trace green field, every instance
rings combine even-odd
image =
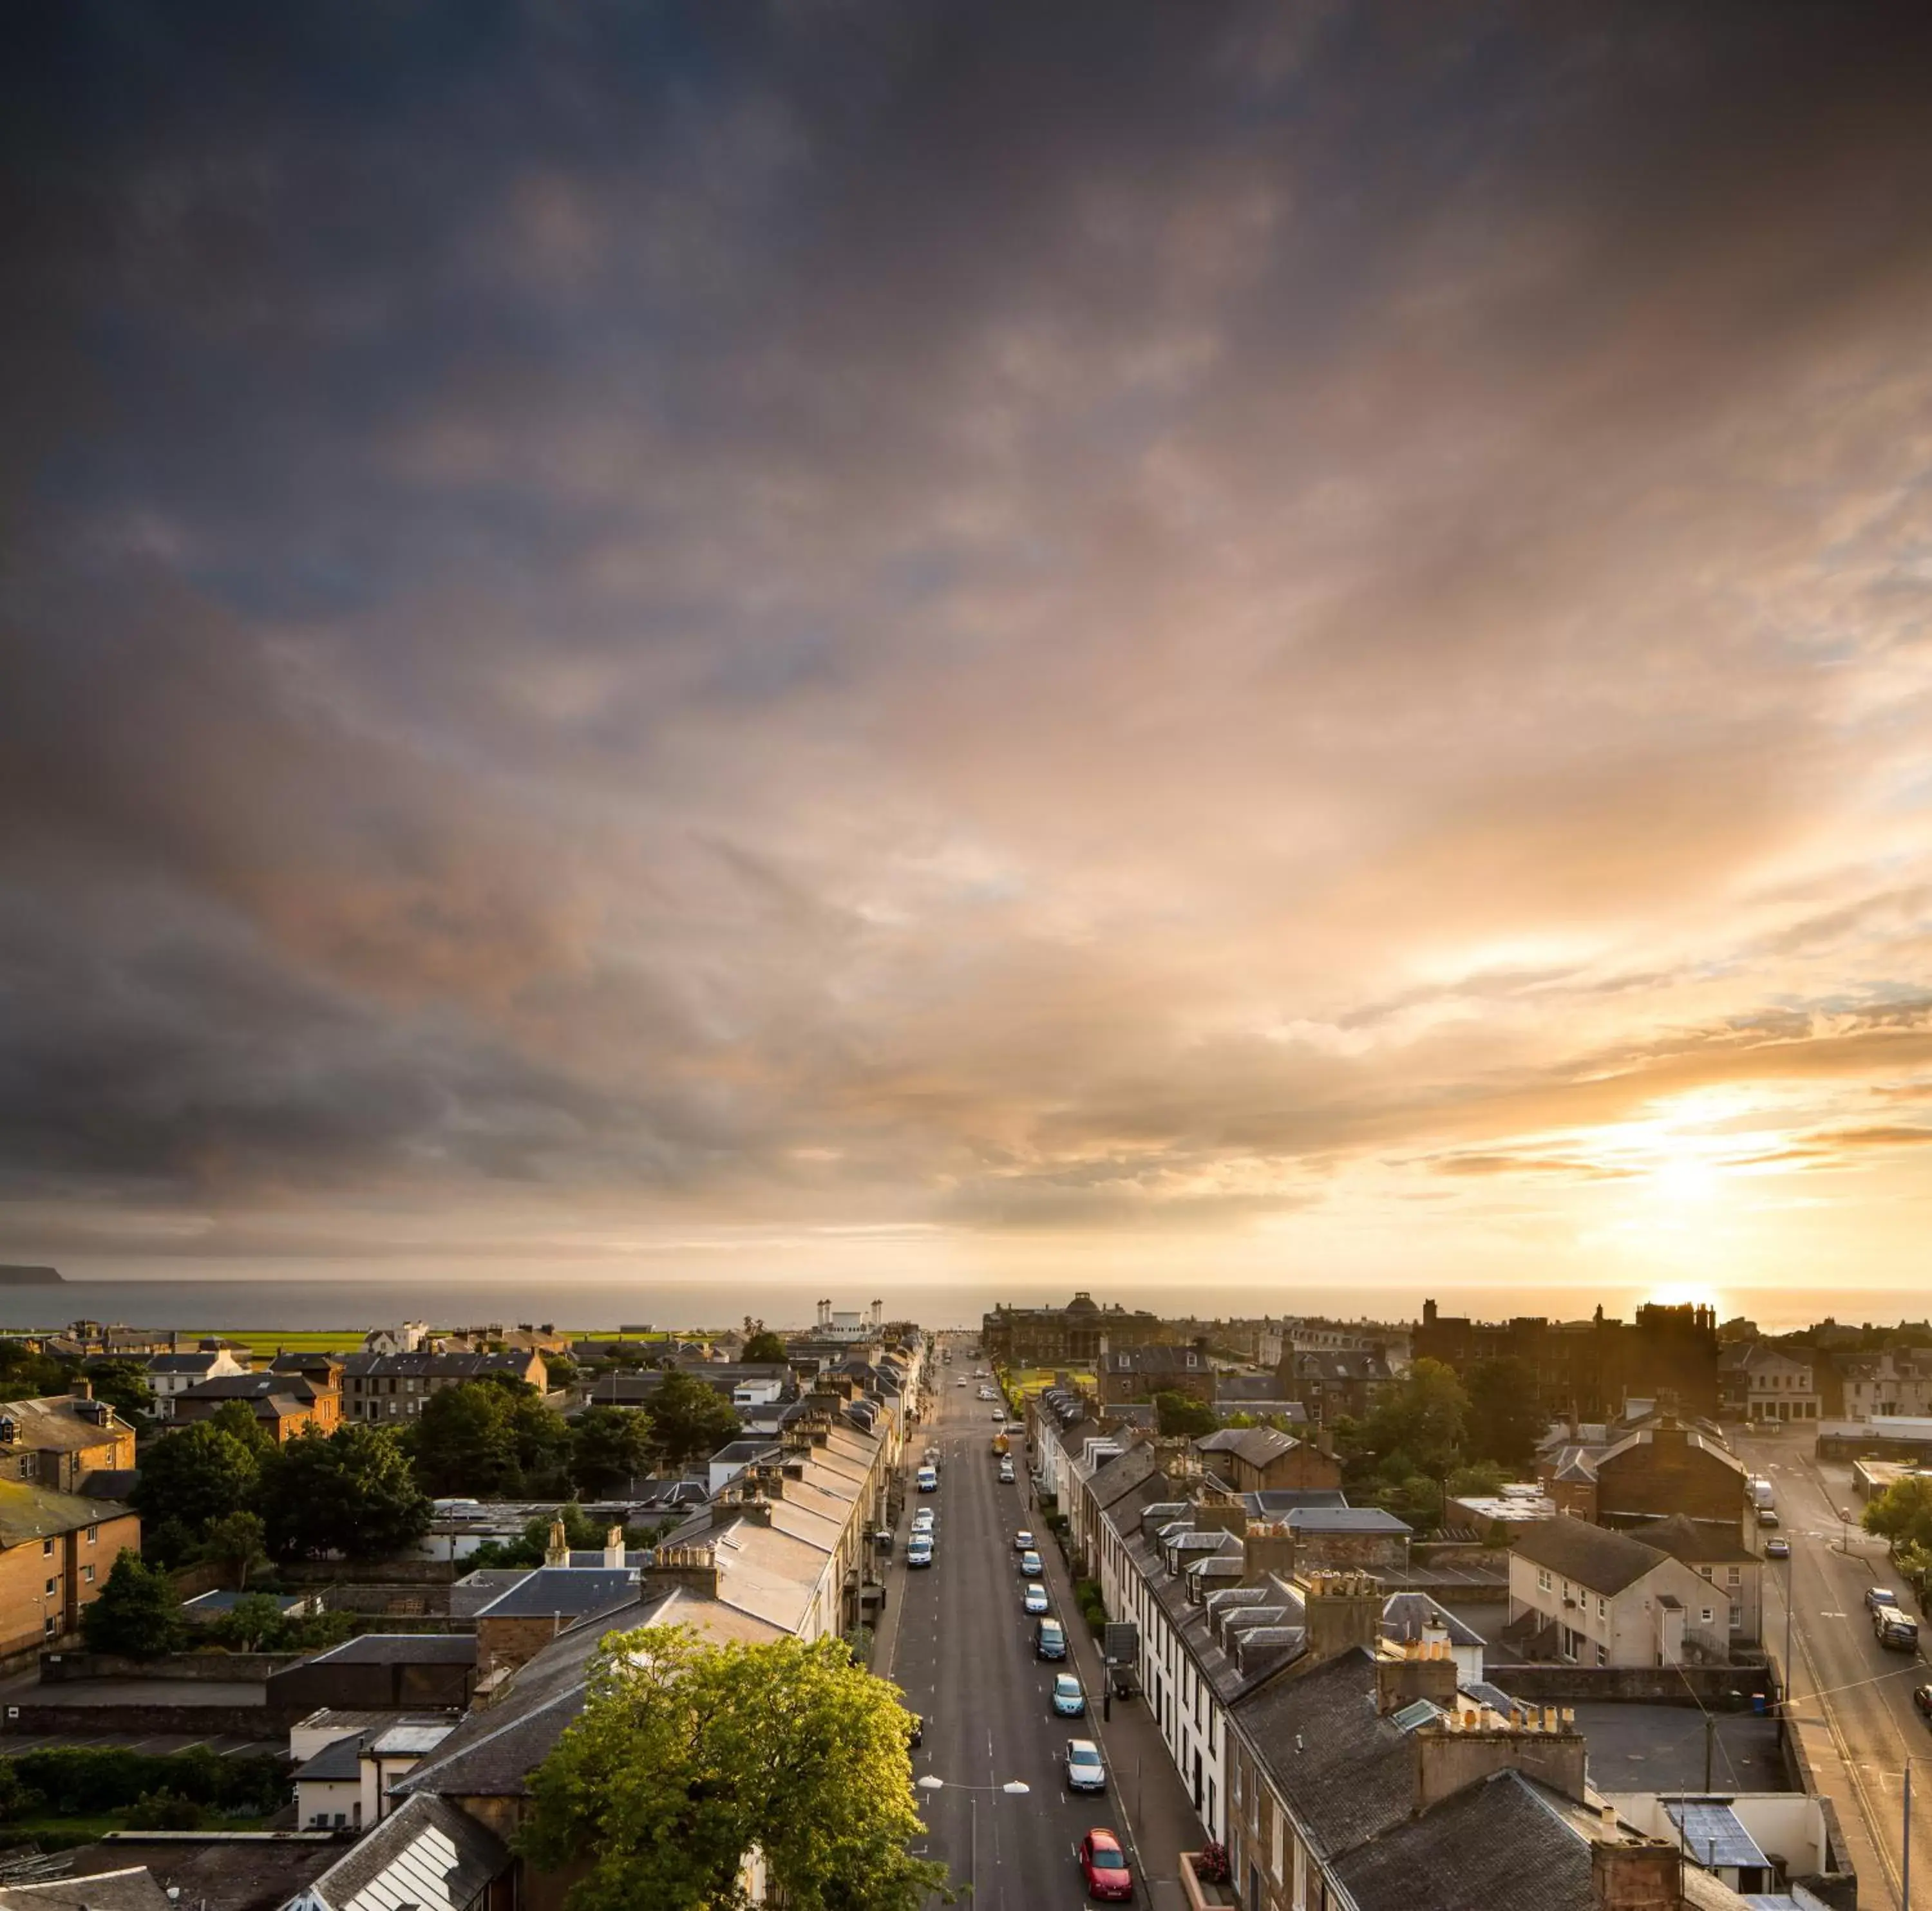
[[[182,1339],[188,1343],[203,1336],[221,1337],[246,1346],[256,1356],[272,1357],[279,1349],[291,1352],[332,1351],[344,1352],[360,1349],[366,1325],[333,1330],[284,1330],[256,1328],[199,1328],[182,1330]],[[559,1328],[556,1331],[568,1337],[617,1338],[617,1328]],[[661,1341],[673,1337],[669,1331],[657,1331],[648,1334],[625,1337],[634,1340]],[[432,1326],[432,1334],[454,1329]]]

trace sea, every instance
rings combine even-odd
[[[58,1328],[76,1319],[201,1332],[339,1331],[358,1340],[370,1327],[419,1318],[438,1328],[526,1323],[579,1331],[628,1326],[695,1331],[739,1326],[748,1316],[778,1329],[809,1325],[824,1285],[712,1276],[688,1280],[338,1278],[68,1279],[57,1285],[0,1286],[0,1331]],[[1096,1300],[1176,1316],[1235,1318],[1294,1314],[1400,1322],[1418,1317],[1424,1296],[1435,1298],[1442,1313],[1487,1319],[1539,1314],[1568,1319],[1586,1317],[1600,1301],[1606,1314],[1628,1318],[1653,1294],[1640,1288],[1597,1289],[1428,1285],[1211,1284],[1195,1279],[1106,1286],[1086,1274],[1056,1288],[1036,1282],[904,1281],[831,1296],[838,1310],[862,1310],[879,1297],[888,1319],[914,1319],[928,1327],[974,1326],[993,1305],[1064,1305],[1078,1284],[1091,1286]],[[1841,1322],[1894,1322],[1928,1314],[1924,1291],[1738,1288],[1710,1294],[1721,1319],[1742,1313],[1767,1333],[1791,1331],[1829,1316]],[[1666,1298],[1696,1298],[1679,1285]]]

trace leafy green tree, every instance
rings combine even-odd
[[[174,1649],[181,1640],[184,1623],[172,1578],[165,1569],[146,1563],[133,1549],[122,1550],[99,1595],[81,1610],[81,1630],[88,1650],[142,1660],[156,1658]]]
[[[626,1488],[632,1479],[649,1471],[653,1442],[652,1418],[644,1411],[596,1406],[585,1410],[572,1425],[572,1475],[579,1490],[594,1496]]]
[[[1902,1478],[1868,1503],[1860,1518],[1864,1530],[1890,1541],[1894,1552],[1906,1546],[1932,1550],[1932,1477],[1914,1475]]]
[[[264,1523],[253,1511],[238,1511],[208,1523],[199,1548],[202,1558],[220,1566],[238,1589],[245,1589],[251,1571],[268,1562]]]
[[[1363,1450],[1373,1459],[1378,1477],[1394,1485],[1418,1473],[1440,1480],[1460,1461],[1469,1398],[1453,1370],[1442,1362],[1424,1358],[1414,1361],[1405,1375],[1388,1388],[1356,1430]]]
[[[424,1489],[431,1494],[499,1496],[514,1491],[521,1478],[508,1395],[494,1385],[472,1383],[449,1386],[430,1395],[424,1403],[412,1433],[416,1475]]]
[[[684,1628],[645,1628],[614,1640],[593,1667],[584,1712],[530,1780],[535,1803],[520,1842],[526,1855],[542,1869],[581,1868],[565,1901],[567,1911],[737,1911],[746,1904],[738,1875],[747,1853],[762,1853],[770,1887],[793,1911],[915,1911],[945,1880],[944,1867],[914,1857],[908,1847],[924,1833],[916,1810],[908,1748],[910,1720],[892,1688],[856,1664],[842,1641],[705,1645]]]
[[[247,1508],[259,1484],[261,1454],[254,1443],[244,1442],[212,1419],[190,1424],[155,1442],[143,1454],[130,1502],[146,1521],[179,1520],[191,1536],[198,1539],[209,1524]]]
[[[1158,1432],[1162,1436],[1194,1438],[1215,1432],[1220,1423],[1212,1406],[1176,1391],[1162,1391],[1154,1394]]]
[[[742,1361],[748,1364],[783,1363],[789,1355],[784,1338],[775,1331],[760,1328],[746,1340],[741,1356]]]
[[[1457,1467],[1448,1476],[1450,1493],[1456,1496],[1495,1496],[1511,1477],[1508,1470],[1492,1460],[1480,1460]]]
[[[394,1553],[421,1536],[430,1523],[432,1507],[419,1488],[399,1436],[388,1429],[351,1423],[326,1436],[312,1427],[280,1447],[261,1478],[260,1505],[270,1551],[278,1559],[298,1559],[336,1552],[356,1560],[378,1558]]]
[[[250,1448],[261,1461],[278,1450],[278,1438],[266,1427],[250,1406],[243,1400],[230,1400],[224,1402],[203,1424],[212,1425],[227,1433]]]
[[[53,1396],[67,1391],[76,1369],[74,1365],[50,1355],[37,1353],[18,1340],[0,1341],[0,1401]]]
[[[1465,1445],[1471,1457],[1493,1461],[1515,1473],[1528,1466],[1534,1458],[1537,1442],[1546,1430],[1548,1420],[1538,1404],[1535,1373],[1526,1361],[1514,1355],[1477,1361],[1469,1367],[1463,1382],[1468,1400]]]
[[[232,1650],[251,1652],[279,1649],[287,1635],[287,1622],[278,1599],[265,1593],[246,1594],[224,1615],[208,1628],[209,1634],[224,1646]]]
[[[143,1364],[130,1359],[116,1359],[97,1363],[85,1370],[94,1397],[107,1403],[130,1424],[144,1427],[150,1423],[155,1399],[147,1380]]]
[[[650,1411],[656,1450],[667,1464],[675,1468],[706,1457],[736,1436],[741,1425],[736,1412],[718,1391],[703,1379],[682,1371],[668,1371],[650,1403]]]

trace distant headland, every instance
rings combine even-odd
[[[64,1277],[52,1266],[18,1264],[0,1264],[0,1286],[22,1286],[64,1284]]]

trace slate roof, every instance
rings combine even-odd
[[[16,1432],[12,1445],[16,1448],[39,1451],[80,1451],[108,1444],[117,1434],[124,1436],[131,1430],[109,1407],[105,1424],[82,1415],[74,1397],[64,1394],[0,1402],[0,1414],[14,1420]]]
[[[1628,1529],[1630,1536],[1688,1564],[1760,1564],[1759,1558],[1742,1544],[1736,1522],[1705,1523],[1678,1514],[1646,1522]]]
[[[89,1882],[134,1864],[146,1865],[160,1886],[179,1886],[182,1904],[212,1911],[278,1911],[344,1853],[340,1841],[324,1835],[298,1833],[243,1837],[226,1833],[200,1839],[182,1833],[146,1838],[138,1832],[121,1832],[116,1837],[62,1854],[72,1861],[72,1880]]]
[[[535,1568],[476,1613],[478,1620],[565,1614],[576,1617],[604,1611],[635,1600],[638,1583],[637,1573],[624,1568],[572,1567]]]
[[[292,1775],[296,1781],[353,1781],[359,1777],[361,1758],[365,1735],[358,1733],[332,1741],[304,1763]]]
[[[1446,1628],[1446,1635],[1452,1645],[1466,1647],[1484,1646],[1483,1636],[1427,1594],[1417,1590],[1394,1592],[1384,1601],[1382,1631],[1384,1637],[1403,1642],[1419,1641],[1424,1637],[1425,1623],[1432,1619]]]
[[[266,1372],[259,1373],[216,1375],[186,1388],[175,1398],[182,1400],[268,1400],[280,1397],[305,1406],[317,1397],[314,1388],[301,1375]]]
[[[1652,1571],[1667,1556],[1664,1553],[1624,1533],[1598,1526],[1571,1516],[1562,1516],[1528,1526],[1512,1536],[1510,1553],[1605,1595],[1618,1593]]]
[[[1278,1519],[1290,1511],[1306,1508],[1345,1508],[1348,1503],[1342,1489],[1264,1489],[1244,1492],[1240,1496],[1246,1509],[1252,1518]]]
[[[316,1655],[308,1664],[470,1664],[476,1663],[478,1643],[473,1635],[367,1634]]]
[[[1542,1788],[1510,1770],[1467,1786],[1412,1822],[1395,1827],[1344,1857],[1336,1868],[1362,1911],[1380,1906],[1402,1907],[1404,1911],[1466,1911],[1474,1905],[1492,1911],[1519,1907],[1532,1911],[1563,1911],[1592,1905],[1591,1846],[1549,1802]]]
[[[1230,1451],[1248,1464],[1261,1469],[1294,1449],[1302,1443],[1292,1436],[1272,1428],[1258,1427],[1239,1429],[1224,1428],[1198,1438],[1192,1442],[1196,1451],[1202,1452]]]
[[[105,1521],[128,1517],[128,1508],[123,1504],[63,1493],[20,1482],[0,1480],[0,1548],[10,1547],[27,1541],[68,1532]]]
[[[1156,1460],[1151,1447],[1138,1443],[1109,1460],[1094,1472],[1086,1485],[1098,1510],[1103,1513],[1154,1475]]]
[[[442,1906],[465,1907],[512,1863],[511,1853],[492,1832],[443,1797],[412,1795],[313,1881],[311,1895],[336,1911],[398,1911],[406,1904],[432,1911]]]
[[[98,1872],[83,1878],[69,1876],[0,1889],[0,1911],[55,1911],[56,1907],[76,1911],[171,1911],[170,1904],[162,1886],[145,1865],[124,1864],[121,1868]]]
[[[1281,1517],[1293,1532],[1376,1532],[1412,1536],[1413,1529],[1396,1516],[1382,1508],[1306,1505],[1291,1509]]]

